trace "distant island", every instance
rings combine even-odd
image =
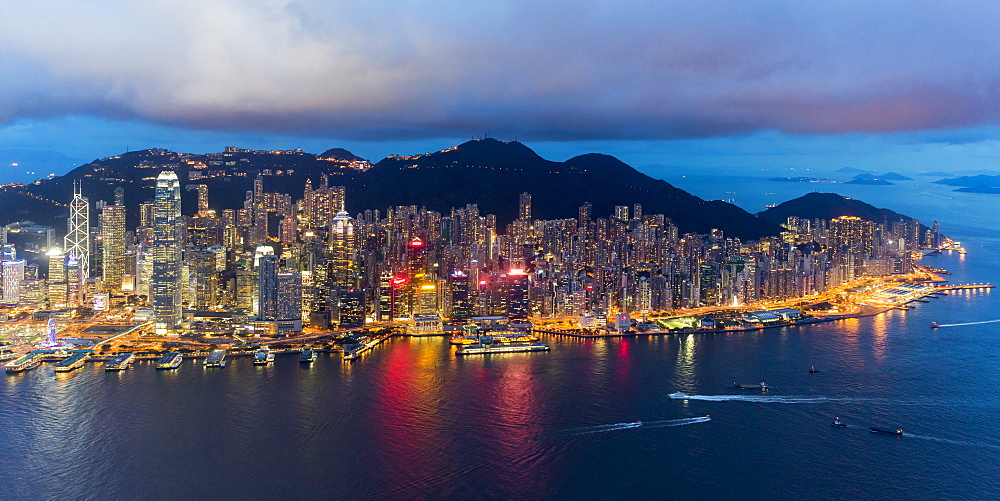
[[[949,186],[957,186],[956,192],[995,194],[1000,194],[1000,175],[989,175],[982,174],[971,176],[965,176],[943,179],[934,182],[934,183]]]

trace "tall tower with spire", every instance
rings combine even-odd
[[[152,301],[154,313],[155,331],[159,336],[174,332],[182,317],[181,282],[181,272],[182,260],[181,251],[182,229],[180,184],[176,173],[172,171],[162,171],[156,181],[153,209],[153,237],[152,248],[153,262],[152,285]]]
[[[73,181],[73,197],[70,204],[70,216],[68,220],[68,232],[64,239],[64,251],[67,257],[75,259],[79,268],[78,279],[83,282],[89,278],[90,268],[90,239],[89,202],[87,198],[82,195],[82,185],[80,181]],[[74,288],[71,283],[70,290],[83,291],[82,282]],[[77,303],[81,301],[81,297],[69,297],[70,303]]]

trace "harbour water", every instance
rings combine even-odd
[[[224,369],[204,370],[201,361],[186,360],[176,371],[156,371],[152,362],[139,362],[119,374],[92,363],[72,373],[54,374],[52,364],[0,380],[0,499],[74,498],[482,498],[781,498],[1000,498],[1000,430],[1000,332],[995,322],[929,329],[932,320],[945,325],[1000,319],[1000,298],[995,291],[957,293],[875,317],[752,333],[585,340],[543,337],[553,351],[456,358],[453,347],[441,338],[392,339],[351,364],[326,353],[312,364],[300,364],[295,354],[280,354],[269,366],[254,366],[250,358],[232,358]],[[944,232],[963,241],[971,253],[927,257],[925,263],[951,270],[953,283],[1000,282],[1000,244],[994,224],[970,231],[1000,199],[984,201],[957,234],[943,217]],[[733,390],[732,384],[766,381],[771,391]],[[903,437],[871,434],[868,426],[904,429]],[[848,428],[829,426],[837,416]]]

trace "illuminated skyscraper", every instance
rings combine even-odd
[[[530,220],[532,216],[532,198],[530,193],[525,192],[520,195],[519,200],[519,214],[518,219],[525,220]]]
[[[10,305],[14,305],[18,303],[20,298],[20,287],[21,283],[24,279],[24,273],[26,262],[24,259],[5,261],[2,264],[3,296],[3,303]]]
[[[508,316],[512,319],[527,319],[529,311],[528,293],[529,285],[528,277],[524,270],[520,269],[512,269],[507,275],[506,300]]]
[[[451,284],[451,308],[450,319],[454,321],[461,321],[465,320],[471,316],[472,308],[469,285],[470,285],[469,277],[459,270],[451,275],[450,280]]]
[[[153,239],[152,252],[153,258],[152,299],[156,334],[161,335],[171,333],[181,321],[182,316],[181,287],[181,233],[182,229],[180,184],[176,174],[172,171],[164,171],[159,174],[156,183],[153,210]]]
[[[257,271],[257,318],[261,320],[277,320],[278,316],[277,312],[278,306],[277,302],[278,292],[278,256],[270,254],[260,256]]]
[[[301,330],[302,310],[302,281],[301,274],[297,272],[279,272],[277,276],[276,315],[277,319],[283,321],[292,321],[294,325],[291,330]]]
[[[339,315],[339,327],[343,328],[360,327],[365,325],[365,296],[364,291],[358,290],[352,290],[342,295],[340,302]]]
[[[49,304],[51,308],[65,308],[67,305],[67,297],[68,293],[67,288],[66,278],[65,255],[61,249],[57,247],[49,250],[46,254],[48,258],[48,292]]]
[[[105,207],[100,215],[101,240],[103,259],[103,274],[102,279],[105,290],[119,290],[122,286],[122,278],[125,273],[126,264],[125,255],[126,248],[125,235],[125,206],[114,205]]]
[[[89,276],[90,264],[89,203],[88,199],[82,196],[82,187],[79,182],[74,182],[73,191],[73,197],[70,204],[70,216],[68,220],[68,232],[64,239],[65,254],[76,259],[79,269],[78,280],[86,280]],[[69,300],[75,304],[81,301],[83,297],[74,297]],[[70,288],[78,292],[82,290],[82,283]]]
[[[332,220],[330,235],[330,248],[332,260],[332,274],[331,278],[334,285],[343,288],[353,288],[355,267],[353,262],[355,237],[353,220],[345,211],[340,211]]]

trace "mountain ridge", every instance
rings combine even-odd
[[[161,149],[142,150],[99,159],[77,167],[65,175],[5,189],[0,194],[0,221],[6,223],[27,219],[60,228],[69,210],[63,206],[71,197],[73,180],[82,180],[85,194],[92,201],[113,199],[115,187],[124,187],[130,227],[138,224],[137,204],[152,198],[155,175],[166,168],[176,171],[183,184],[207,184],[210,208],[218,210],[242,208],[246,191],[253,189],[253,179],[262,174],[265,192],[289,193],[295,199],[301,198],[306,179],[316,187],[325,174],[330,185],[345,185],[347,210],[352,213],[401,205],[417,205],[446,214],[451,209],[475,202],[483,213],[496,214],[499,228],[516,218],[519,193],[532,193],[535,219],[577,218],[578,208],[587,201],[592,204],[594,217],[610,217],[616,205],[642,204],[645,214],[663,213],[686,233],[704,233],[720,228],[727,235],[747,239],[776,234],[781,228],[728,203],[703,200],[660,179],[652,178],[612,156],[598,153],[581,154],[562,162],[545,159],[523,143],[480,138],[441,151],[412,155],[392,155],[362,169],[349,167],[356,157],[345,150],[334,148],[319,155],[298,151],[257,151],[228,148],[225,152],[200,154],[179,153]],[[197,197],[185,190],[183,197],[183,213],[194,214]],[[327,154],[338,162],[320,157]]]

